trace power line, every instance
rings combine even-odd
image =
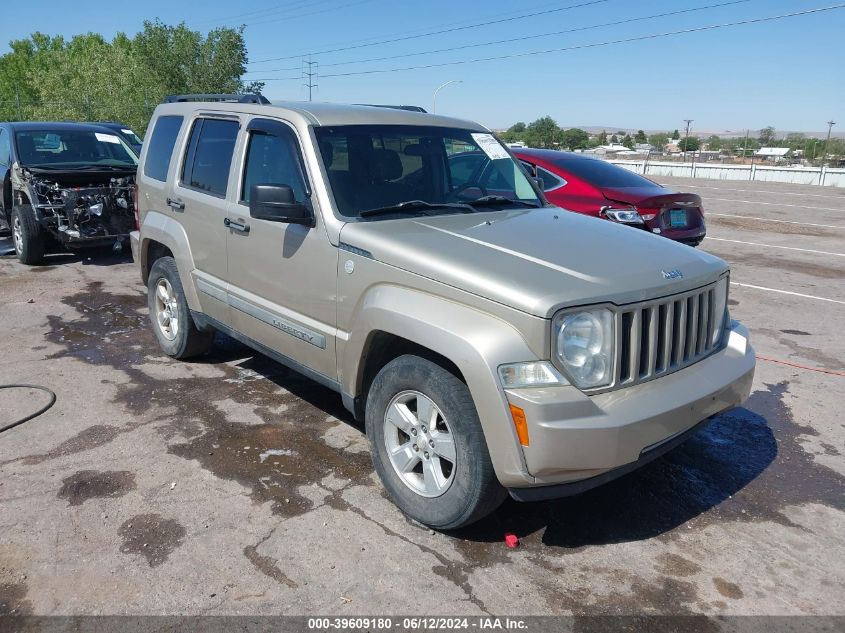
[[[577,45],[566,47],[488,57],[386,69],[376,69],[343,73],[325,74],[322,78],[343,77],[372,74],[378,74],[416,70],[502,60],[592,48],[656,39],[666,37],[714,30],[728,27],[755,24],[845,8],[845,3],[833,5],[796,12],[704,26],[601,42]],[[251,79],[253,81],[283,81],[299,79],[299,77]]]
[[[648,20],[739,4],[751,2],[753,0],[732,0],[725,2],[633,18],[557,31],[479,43],[430,50],[403,54],[347,61],[328,63],[324,63],[322,67],[334,67],[353,64],[361,64],[365,63],[441,53],[493,45],[506,44],[540,38],[574,33],[578,32],[627,24],[635,22]],[[275,72],[289,72],[297,69],[296,67],[250,71],[246,74],[262,72],[268,73]]]
[[[334,1],[335,0],[294,0],[293,2],[284,4],[278,4],[272,7],[231,15],[225,17],[204,19],[196,22],[191,23],[198,24],[217,23],[221,24],[245,18],[255,18],[263,15],[268,16],[272,15],[281,11],[300,10],[308,6]]]
[[[286,15],[272,19],[245,23],[245,26],[261,25],[283,21],[287,21],[298,18],[305,17],[357,6],[373,0],[354,0],[354,1],[331,7],[328,7],[314,11],[310,11],[305,13],[300,13],[292,15]],[[256,62],[250,62],[253,63],[257,63],[264,60],[256,60]]]
[[[409,29],[393,33],[393,35],[398,36],[425,32],[433,28],[435,29],[444,28],[448,26],[463,25],[469,22],[471,18],[458,21],[452,20],[445,23],[439,23],[435,25],[422,28]],[[553,5],[557,5],[561,3],[559,0],[554,2],[546,2],[530,7],[523,7],[519,10],[514,10],[492,13],[487,14],[489,18],[496,18],[506,16],[512,16],[526,10],[538,10]],[[362,38],[358,38],[351,40],[336,42],[337,45],[342,45],[364,43],[377,41],[384,37],[382,34],[361,39]],[[264,60],[264,62],[255,61],[250,63],[263,63],[276,60]]]
[[[313,51],[304,55],[318,55],[339,52],[420,38],[497,24],[555,13],[608,2],[609,0],[589,0],[578,4],[524,14],[513,17],[494,20],[462,26],[457,26],[419,34],[400,37],[369,43],[363,43],[320,51]],[[290,59],[304,56],[301,54],[255,60],[249,64]]]

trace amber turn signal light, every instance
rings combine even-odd
[[[523,409],[510,403],[509,405],[511,414],[520,444],[524,446],[529,446],[529,439],[527,421],[525,413]]]

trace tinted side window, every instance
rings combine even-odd
[[[249,202],[252,185],[263,184],[287,185],[292,188],[297,201],[303,201],[305,196],[304,182],[295,138],[292,134],[281,132],[278,136],[262,132],[253,132],[250,136],[244,171],[243,186],[241,200]]]
[[[547,192],[561,187],[567,184],[567,181],[543,168],[539,167],[537,169],[537,176],[543,180],[543,189]]]
[[[8,133],[5,128],[0,128],[0,165],[8,166],[10,162],[10,138]]]
[[[234,148],[240,126],[237,121],[210,119],[198,119],[193,126],[182,177],[182,184],[221,197],[225,197]]]
[[[183,119],[183,116],[162,116],[157,120],[149,141],[144,168],[144,173],[147,177],[164,182],[167,178],[172,154]]]

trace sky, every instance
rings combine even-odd
[[[6,3],[0,29],[0,55],[8,51],[8,42],[36,31],[68,37],[93,30],[111,39],[118,31],[133,35],[147,18],[206,31],[214,27],[246,25],[245,36],[250,62],[245,79],[267,80],[264,93],[269,99],[306,100],[309,94],[300,77],[303,60],[316,61],[315,101],[414,104],[431,110],[434,90],[446,81],[459,80],[438,92],[437,112],[471,119],[497,129],[550,114],[561,126],[599,126],[653,130],[684,128],[684,119],[693,119],[692,130],[721,134],[770,126],[782,131],[826,132],[828,119],[841,122],[834,131],[845,132],[845,3],[832,0],[607,0],[524,1],[492,0],[263,0],[248,3],[223,0],[149,0],[116,5],[102,0],[30,0]],[[808,15],[606,45],[597,44],[838,5],[844,8]],[[338,76],[333,75],[419,66],[436,65],[430,68]],[[721,6],[662,17],[650,16],[721,4]],[[503,56],[511,58],[471,63],[452,63]]]

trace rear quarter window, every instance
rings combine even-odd
[[[225,197],[227,190],[230,169],[235,145],[240,127],[239,121],[200,118],[195,121],[192,129],[182,173],[182,185],[219,197]]]
[[[177,137],[183,121],[183,116],[162,116],[157,119],[148,144],[143,174],[148,177],[163,182],[167,181],[167,176]]]

